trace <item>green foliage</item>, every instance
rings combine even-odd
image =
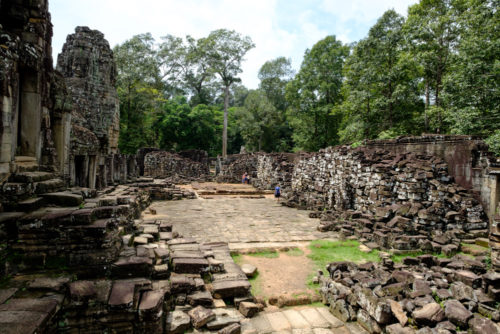
[[[331,113],[333,107],[341,102],[340,89],[342,82],[342,73],[344,61],[349,53],[349,47],[344,45],[333,36],[329,36],[315,44],[311,50],[306,50],[300,70],[293,80],[286,87],[286,99],[289,104],[287,115],[290,125],[293,130],[293,139],[297,149],[314,151],[326,146],[336,144],[338,140],[338,129],[339,118]]]
[[[304,251],[299,248],[293,248],[289,250],[286,253],[287,255],[292,256],[302,256],[304,255]]]
[[[313,260],[316,266],[324,270],[329,263],[339,261],[349,261],[359,263],[370,261],[373,262],[378,262],[380,259],[378,255],[378,251],[373,250],[369,253],[365,253],[359,250],[359,241],[334,241],[318,240],[312,242],[309,246],[311,253],[307,256]]]
[[[246,255],[255,257],[270,258],[277,258],[279,257],[279,253],[276,251],[256,251],[258,252],[254,252],[246,254]]]
[[[496,153],[497,156],[500,156],[500,129],[498,129],[490,136],[486,139],[486,143],[488,144],[491,151],[495,153]]]

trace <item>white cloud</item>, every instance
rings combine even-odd
[[[233,29],[245,35],[249,35],[257,46],[247,54],[242,73],[243,84],[250,88],[256,88],[258,84],[257,74],[260,67],[265,61],[281,56],[290,57],[294,68],[299,68],[305,50],[321,39],[330,34],[335,34],[343,42],[351,42],[353,32],[356,28],[349,25],[351,21],[360,22],[374,20],[387,9],[394,7],[399,11],[405,12],[407,4],[416,1],[404,0],[353,0],[349,1],[325,0],[314,0],[320,2],[319,7],[312,0],[311,4],[297,0],[288,0],[285,5],[276,0],[141,0],[51,0],[50,7],[54,29],[53,47],[55,57],[59,53],[68,34],[73,33],[76,25],[85,25],[103,32],[112,46],[123,42],[134,35],[149,32],[156,38],[169,34],[182,37],[189,34],[196,38],[206,36],[210,31],[221,28]],[[317,17],[326,17],[331,24],[327,27],[316,21]],[[284,26],[281,21],[285,18],[292,23],[293,28]]]

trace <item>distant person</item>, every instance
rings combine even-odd
[[[245,172],[242,177],[242,182],[243,184],[247,184],[249,183],[249,179],[248,174],[249,173]]]
[[[279,202],[281,195],[281,190],[280,185],[277,185],[275,188],[274,195],[277,201],[278,202]]]

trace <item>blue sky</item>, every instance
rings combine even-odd
[[[260,67],[265,61],[281,56],[291,58],[293,67],[298,70],[305,50],[312,47],[319,40],[329,35],[335,35],[345,43],[353,42],[365,37],[369,29],[386,10],[393,8],[402,15],[406,15],[408,6],[418,2],[414,0],[240,0],[67,0],[50,0],[49,3],[54,27],[53,46],[54,59],[56,59],[68,34],[73,33],[76,26],[82,25],[102,31],[112,47],[137,34],[151,32],[156,39],[167,34],[183,37],[189,34],[196,38],[206,36],[210,31],[221,28],[233,29],[245,35],[249,35],[257,46],[247,54],[241,76],[244,85],[250,88],[256,88],[258,84],[257,74]]]

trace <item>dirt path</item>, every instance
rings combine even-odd
[[[279,252],[279,257],[273,258],[247,255],[243,255],[238,263],[242,264],[246,263],[254,265],[258,268],[259,275],[256,280],[252,283],[254,293],[259,296],[267,298],[272,296],[287,295],[315,294],[306,284],[310,274],[314,272],[314,263],[307,257],[308,249],[304,247],[302,255],[290,255],[285,252]]]

